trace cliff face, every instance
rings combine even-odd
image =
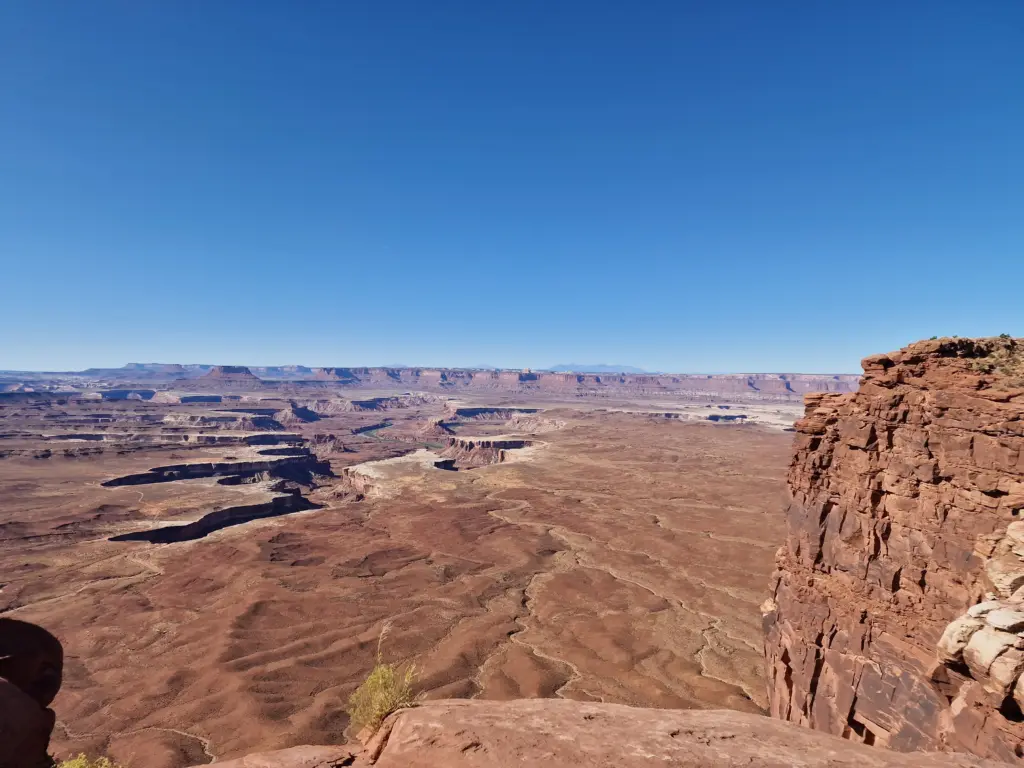
[[[608,396],[618,394],[645,395],[672,393],[692,397],[731,397],[754,401],[784,402],[795,400],[807,392],[850,392],[857,387],[858,377],[853,375],[769,374],[685,375],[588,374],[540,372],[403,369],[322,369],[316,378],[333,380],[351,386],[375,386],[385,383],[400,383],[412,386],[454,391],[465,389],[510,391],[540,393],[569,393],[582,396]],[[343,371],[346,375],[326,375],[323,371]]]
[[[789,536],[778,555],[771,597],[763,607],[771,715],[850,739],[903,751],[949,749],[1010,761],[1024,754],[1024,682],[1017,686],[1024,663],[1024,559],[1024,526],[1013,524],[1024,519],[1024,340],[1001,338],[982,340],[943,339],[917,343],[895,353],[866,358],[860,390],[853,394],[808,394],[805,418],[796,425],[795,455],[790,470]]]
[[[300,366],[255,368],[263,378],[253,375],[253,369],[240,366],[214,366],[205,372],[178,365],[184,372],[147,365],[145,369],[92,369],[82,373],[104,377],[105,382],[133,383],[165,381],[183,391],[203,391],[218,387],[240,390],[260,389],[314,392],[318,389],[393,389],[397,387],[421,390],[432,390],[444,395],[462,392],[506,392],[597,397],[670,395],[693,399],[722,398],[754,402],[796,402],[806,393],[820,392],[847,393],[856,389],[860,376],[849,374],[828,375],[783,373],[769,374],[586,374],[565,372],[487,371],[460,369],[384,368],[356,368],[338,367],[307,369]],[[0,382],[0,386],[33,386],[21,380]]]
[[[246,367],[242,366],[214,366],[208,372],[196,379],[180,378],[175,380],[192,389],[207,389],[213,387],[227,387],[235,389],[247,390],[260,388],[263,382]]]
[[[446,438],[446,445],[439,455],[444,459],[435,466],[446,469],[470,469],[504,462],[508,457],[508,451],[520,449],[530,446],[531,442],[526,440],[510,438],[469,438],[453,436]]]

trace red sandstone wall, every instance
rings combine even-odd
[[[1005,650],[1024,645],[1024,634],[1003,633],[1003,642],[980,667],[959,663],[966,638],[939,662],[936,647],[947,626],[974,604],[1000,595],[986,571],[999,553],[1008,551],[1007,527],[1024,514],[1024,348],[1022,340],[942,340],[914,344],[899,352],[866,359],[858,393],[807,395],[805,418],[798,423],[790,475],[789,536],[778,555],[771,597],[763,606],[771,715],[848,738],[901,750],[944,749],[963,751],[1010,761],[1023,753],[1024,719],[1008,692],[1024,665]],[[988,668],[997,655],[1011,662],[1002,685],[992,685]],[[999,587],[1007,598],[1016,583]]]

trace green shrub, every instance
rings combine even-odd
[[[349,698],[347,711],[357,732],[365,728],[376,730],[384,719],[393,712],[412,705],[414,701],[412,689],[415,678],[415,667],[411,665],[403,668],[384,662],[382,654],[382,644],[390,628],[390,623],[385,623],[378,638],[376,664],[366,679]]]

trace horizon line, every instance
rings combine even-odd
[[[453,366],[449,365],[307,365],[299,363],[290,363],[278,365],[262,365],[230,363],[127,363],[119,367],[98,366],[77,370],[0,368],[0,374],[49,374],[84,375],[88,371],[130,371],[129,366],[175,366],[198,368],[231,367],[243,367],[250,370],[295,367],[308,368],[311,372],[332,369],[424,370],[457,371],[485,371],[531,373],[571,373],[597,375],[608,374],[620,374],[638,376],[678,375],[683,376],[801,375],[812,376],[862,376],[864,371],[838,371],[818,372],[783,370],[654,371],[643,369],[632,371],[610,369],[603,371],[563,368]]]

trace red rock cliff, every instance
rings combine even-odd
[[[779,552],[771,597],[763,606],[771,715],[859,741],[900,750],[954,750],[1009,761],[1024,754],[1024,681],[1017,685],[1024,666],[1024,534],[1013,522],[1024,519],[1024,340],[1000,339],[942,339],[916,343],[896,353],[866,358],[859,392],[807,395],[805,418],[796,424],[795,454],[790,471],[789,535]]]

